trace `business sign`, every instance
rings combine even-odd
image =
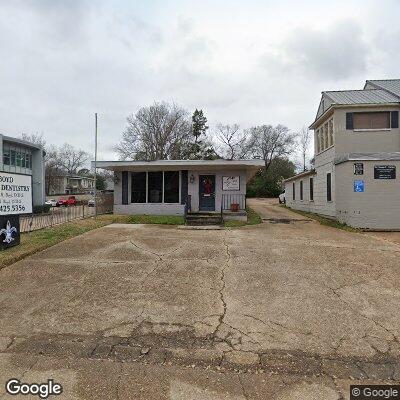
[[[20,230],[19,215],[11,215],[7,216],[0,216],[0,251],[10,247],[18,245],[20,242]]]
[[[365,190],[365,184],[364,180],[355,180],[354,183],[354,192],[364,192]]]
[[[354,175],[363,175],[364,171],[364,167],[363,163],[354,163]]]
[[[396,179],[396,167],[393,165],[375,165],[374,168],[374,178],[377,179]]]
[[[233,191],[240,190],[240,177],[238,176],[226,176],[222,177],[222,190],[225,191]]]
[[[0,216],[5,215],[11,215],[32,213],[32,177],[29,175],[24,175],[4,172],[0,172]]]

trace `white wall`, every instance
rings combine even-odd
[[[215,189],[216,193],[215,200],[215,211],[220,211],[221,207],[222,194],[246,194],[246,184],[247,176],[245,170],[238,170],[206,171],[202,171],[188,170],[188,193],[191,197],[191,203],[192,211],[199,211],[199,175],[215,175]],[[222,176],[239,176],[240,182],[240,190],[236,191],[222,191]],[[192,174],[195,178],[193,183],[190,183],[190,177]]]
[[[216,194],[215,199],[215,211],[220,211],[221,207],[222,194],[246,194],[246,185],[247,177],[246,170],[224,170],[220,171],[206,170],[202,171],[188,170],[188,193],[191,197],[191,202],[192,211],[198,211],[199,207],[199,175],[215,175]],[[184,214],[184,206],[180,204],[154,204],[150,203],[144,204],[130,203],[131,199],[131,176],[129,172],[128,185],[128,205],[122,205],[122,172],[115,172],[119,181],[114,186],[114,212],[117,214],[148,214],[169,215]],[[240,190],[236,191],[222,191],[222,176],[239,176],[240,182]],[[190,177],[192,174],[195,178],[193,183],[190,183]]]
[[[400,229],[400,161],[359,161],[364,163],[364,175],[354,175],[354,161],[349,161],[336,166],[337,176],[337,216],[338,220],[354,227],[373,229]],[[396,166],[396,179],[390,179],[386,180],[374,178],[374,165],[392,165]],[[365,191],[360,193],[354,191],[354,180],[364,180],[365,184]]]

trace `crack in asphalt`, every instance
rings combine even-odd
[[[350,310],[354,313],[369,321],[373,322],[375,325],[379,327],[385,331],[391,336],[392,336],[392,340],[398,343],[399,343],[399,340],[396,335],[392,332],[385,326],[374,319],[365,315],[357,309],[353,307],[353,305],[345,300],[341,297],[340,293],[337,293],[337,290],[328,286],[325,287],[329,288],[340,301],[347,305]]]
[[[239,374],[238,379],[240,383],[244,398],[247,400],[249,399],[249,396],[246,390],[245,389],[242,379],[242,378]]]
[[[224,294],[225,286],[226,288],[225,277],[225,268],[229,267],[229,264],[231,259],[231,255],[229,249],[229,244],[228,246],[226,235],[227,237],[227,232],[226,232],[223,238],[223,243],[225,247],[226,256],[225,261],[225,262],[222,267],[220,273],[220,279],[221,283],[219,291],[220,300],[222,304],[223,308],[223,312],[219,315],[218,322],[218,323],[213,333],[214,339],[217,335],[219,330],[223,323],[227,310],[227,304],[225,300]]]
[[[306,336],[314,335],[311,331],[302,331],[298,329],[291,327],[285,325],[279,322],[268,319],[267,318],[267,322],[261,319],[248,314],[241,314],[246,317],[251,318],[264,324],[264,325],[268,326],[268,324],[274,325],[280,327],[289,332]]]

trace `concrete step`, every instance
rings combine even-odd
[[[193,226],[210,225],[220,225],[222,224],[222,220],[220,215],[202,215],[198,214],[194,215],[193,214],[189,214],[186,218],[186,224],[189,225]]]

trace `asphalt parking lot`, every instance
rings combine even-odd
[[[64,392],[60,398],[70,398],[139,399],[322,399],[348,398],[348,384],[356,382],[391,382],[400,380],[400,322],[398,306],[400,302],[400,243],[388,235],[352,233],[325,227],[265,200],[251,200],[250,204],[264,219],[263,224],[235,229],[205,231],[146,225],[110,225],[59,244],[0,271],[0,376],[3,382],[15,375],[29,381],[53,377],[64,384]],[[4,385],[2,381],[0,392],[5,398]]]

